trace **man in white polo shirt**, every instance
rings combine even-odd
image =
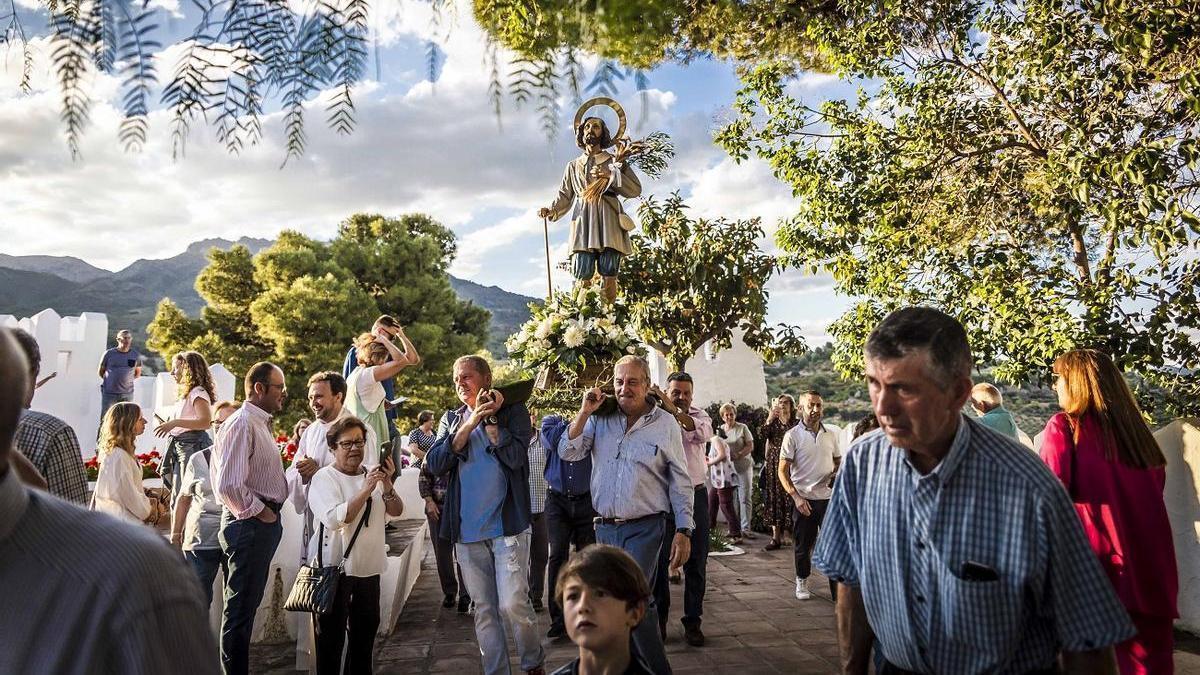
[[[788,431],[783,440],[778,471],[778,480],[794,502],[793,519],[793,534],[796,581],[795,594],[797,599],[805,600],[811,597],[807,582],[811,569],[811,555],[832,494],[833,479],[841,459],[841,451],[838,439],[839,428],[822,423],[823,401],[819,392],[810,390],[801,395],[798,402],[802,422]],[[830,581],[831,593],[836,601],[836,585]]]

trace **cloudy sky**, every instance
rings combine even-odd
[[[285,154],[280,113],[265,116],[263,142],[238,156],[229,156],[208,127],[194,126],[184,159],[172,160],[169,118],[162,109],[151,112],[149,139],[141,154],[125,153],[117,140],[116,80],[93,74],[88,81],[95,98],[79,161],[71,161],[60,120],[60,95],[47,66],[49,44],[35,35],[35,88],[29,96],[19,93],[20,51],[0,49],[0,248],[3,253],[71,255],[114,271],[137,259],[171,257],[202,237],[271,237],[286,227],[320,238],[331,237],[339,221],[353,212],[427,212],[459,234],[459,255],[451,271],[458,276],[529,295],[544,294],[543,226],[534,213],[554,195],[564,164],[578,153],[568,129],[575,105],[568,95],[561,100],[564,132],[548,140],[531,105],[522,108],[507,100],[499,124],[487,95],[486,41],[463,4],[454,22],[435,25],[429,4],[416,0],[390,0],[373,4],[379,71],[356,91],[357,130],[351,137],[338,136],[319,123],[325,116],[318,101],[308,113],[307,154],[280,167]],[[702,61],[685,67],[665,66],[652,71],[645,109],[630,86],[621,93],[636,137],[658,129],[672,135],[678,154],[667,176],[646,184],[646,193],[661,196],[678,189],[698,216],[761,217],[769,235],[762,243],[770,249],[777,220],[795,212],[790,194],[760,162],[736,164],[710,141],[739,83],[732,65]],[[825,327],[848,304],[833,294],[828,279],[789,272],[772,284],[771,320],[797,324],[818,344],[825,339]],[[793,85],[809,101],[852,95],[852,88],[827,76],[809,73]],[[167,32],[177,35],[193,23],[177,0],[157,0]],[[446,56],[437,82],[426,81],[424,48],[432,36]],[[551,225],[551,252],[556,262],[567,257],[565,219]],[[168,49],[157,58],[160,79],[171,73],[178,50]],[[26,28],[44,35],[45,16],[24,12]],[[566,273],[555,270],[555,286],[571,283]],[[18,0],[18,5],[37,6],[39,0]]]

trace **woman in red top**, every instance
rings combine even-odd
[[[1137,629],[1137,635],[1116,648],[1121,673],[1173,673],[1173,619],[1177,617],[1178,578],[1171,530],[1163,498],[1166,460],[1150,432],[1125,381],[1108,356],[1090,348],[1063,353],[1054,363],[1055,387],[1063,412],[1052,417],[1045,428],[1040,455],[1069,491],[1091,545]]]

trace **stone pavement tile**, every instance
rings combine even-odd
[[[1200,675],[1200,655],[1180,651],[1176,651],[1174,661],[1177,675]]]
[[[839,649],[837,643],[834,644],[807,644],[803,647],[815,654],[833,662],[839,661]]]
[[[797,645],[791,637],[778,631],[774,631],[758,634],[738,634],[737,640],[748,649],[758,649],[768,647],[791,647]]]
[[[428,671],[423,671],[432,674],[457,673],[459,674],[472,673],[477,673],[481,671],[481,663],[478,657],[453,656],[445,657],[439,657],[435,655],[430,660],[430,665]]]
[[[426,659],[392,661],[382,662],[377,659],[375,664],[374,671],[377,675],[409,675],[413,673],[423,673],[427,672],[428,664]]]
[[[755,667],[764,665],[765,661],[762,657],[749,650],[740,649],[728,650],[715,650],[702,649],[690,651],[685,653],[669,654],[669,659],[673,669],[684,669],[705,667],[710,668],[720,665],[730,666],[735,665],[743,666],[744,672],[754,672]]]
[[[430,655],[430,644],[412,643],[397,643],[393,641],[385,641],[376,651],[375,657],[377,662],[382,660],[391,661],[423,659]]]
[[[736,627],[757,622],[760,618],[760,614],[750,609],[739,608],[737,609],[727,609],[723,606],[709,609],[706,603],[706,613],[710,613],[713,618],[709,621],[718,621]]]

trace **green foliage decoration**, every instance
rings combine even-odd
[[[743,331],[743,341],[771,362],[787,354],[800,354],[807,348],[797,327],[781,324],[771,327],[766,324],[769,279],[781,269],[778,259],[762,251],[757,241],[764,236],[759,220],[693,219],[687,213],[687,206],[677,193],[661,202],[647,197],[638,210],[642,230],[632,235],[634,252],[623,261],[620,279],[634,325],[640,337],[666,357],[672,369],[679,370],[710,339],[715,350],[730,348],[735,328]]]

